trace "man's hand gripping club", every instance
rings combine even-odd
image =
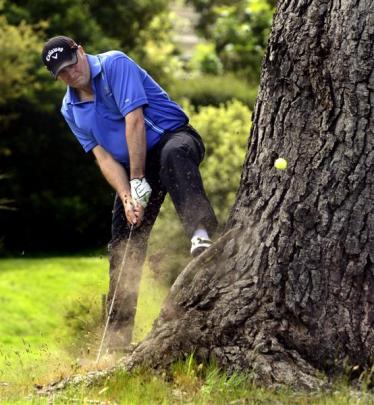
[[[128,222],[136,227],[140,226],[142,222],[144,215],[144,207],[138,203],[133,201],[133,200],[130,195],[125,195],[122,199],[123,204],[126,218]]]
[[[131,198],[126,197],[123,201],[126,217],[129,223],[134,224],[136,227],[140,225],[143,219],[145,209],[149,201],[152,190],[150,186],[144,177],[140,179],[135,178],[130,181],[131,194]]]
[[[136,227],[140,226],[143,219],[145,206],[144,202],[148,201],[151,191],[150,187],[143,187],[138,189],[139,193],[138,192],[134,199],[132,196],[132,186],[130,183],[126,172],[122,165],[115,160],[105,149],[98,145],[92,150],[96,158],[100,168],[104,176],[111,186],[115,189],[123,204],[126,218],[129,223],[135,225]],[[143,203],[142,205],[139,201],[139,198]]]

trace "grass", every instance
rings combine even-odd
[[[75,257],[69,258],[23,259],[0,259],[0,393],[15,391],[19,393],[26,394],[34,383],[43,384],[89,368],[96,356],[98,344],[102,330],[97,328],[101,314],[101,296],[107,291],[108,281],[108,265],[106,257]],[[134,335],[134,341],[142,339],[150,329],[153,321],[157,317],[161,303],[167,292],[166,288],[156,283],[147,267],[142,278]]]
[[[69,337],[68,328],[65,324],[63,315],[67,305],[73,298],[78,297],[82,290],[91,286],[89,281],[92,276],[92,285],[101,284],[99,288],[103,287],[98,260],[87,258],[72,259],[63,258],[59,259],[35,259],[1,260],[0,265],[0,288],[2,300],[2,308],[0,316],[0,337],[1,351],[0,361],[1,379],[11,383],[20,382],[25,378],[34,381],[44,373],[44,364],[58,363],[61,358],[66,359],[71,356],[65,352],[63,343]]]
[[[370,405],[374,403],[374,396],[363,390],[353,390],[343,381],[337,383],[330,389],[317,392],[297,392],[286,389],[272,389],[256,386],[249,376],[234,374],[228,377],[213,364],[207,365],[198,364],[193,357],[189,356],[186,360],[175,363],[168,373],[155,374],[144,368],[139,368],[131,373],[119,371],[109,378],[104,378],[95,382],[92,386],[88,387],[84,384],[66,389],[61,393],[57,393],[53,398],[53,404],[69,404],[76,403],[85,404],[92,403],[133,405],[154,404],[213,404],[218,405],[231,404],[262,405],[266,404],[309,405]],[[33,404],[47,404],[51,398],[34,397],[28,397]]]
[[[50,383],[64,377],[94,369],[94,361],[101,331],[97,329],[101,313],[101,295],[106,292],[108,283],[107,259],[98,257],[75,258],[19,259],[0,260],[0,403],[5,404],[66,404],[77,403],[82,404],[95,403],[143,404],[263,404],[374,405],[374,395],[364,389],[355,391],[344,381],[337,382],[330,390],[312,393],[294,392],[285,389],[273,390],[256,386],[248,375],[226,375],[213,364],[198,364],[192,355],[185,360],[175,363],[167,373],[157,374],[142,367],[131,373],[118,371],[109,379],[101,379],[91,386],[81,385],[69,388],[51,398],[44,398],[33,395],[33,385]],[[146,267],[141,285],[134,336],[136,341],[142,339],[149,330],[159,311],[161,303],[167,292],[166,288],[157,282]],[[116,358],[104,357],[101,367],[112,365]]]

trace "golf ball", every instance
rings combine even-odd
[[[282,158],[277,158],[274,163],[274,167],[279,170],[283,170],[287,169],[288,163],[286,159]]]

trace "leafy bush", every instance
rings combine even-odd
[[[218,107],[221,103],[226,103],[234,99],[239,100],[244,104],[252,108],[254,104],[257,93],[257,86],[252,87],[244,81],[237,78],[233,74],[220,75],[222,76],[204,75],[196,76],[192,75],[182,78],[177,82],[173,83],[168,89],[171,97],[181,102],[183,99],[187,99],[195,107],[212,105]]]
[[[217,55],[214,44],[210,42],[205,42],[197,44],[197,45],[190,61],[189,62],[189,66],[192,71],[198,71],[205,74],[211,74],[213,75],[222,74],[223,68],[222,64]]]
[[[212,39],[215,44],[220,58],[226,70],[237,72],[242,71],[246,76],[252,80],[258,80],[262,60],[270,32],[272,17],[274,10],[270,4],[263,0],[242,0],[234,6],[223,6],[215,8],[216,16],[216,22],[212,30]]]
[[[129,55],[146,70],[150,73],[155,80],[161,85],[166,87],[170,83],[175,80],[182,71],[182,62],[177,54],[177,50],[172,38],[172,13],[165,12],[154,16],[150,22],[146,31],[141,32],[138,46],[130,51]]]
[[[229,210],[234,203],[235,193],[240,181],[241,170],[250,129],[250,125],[251,113],[248,107],[238,100],[233,100],[227,104],[227,106],[222,105],[218,107],[209,106],[201,108],[198,113],[194,113],[190,110],[191,123],[197,129],[204,139],[206,150],[206,156],[201,166],[201,171],[205,187],[220,223],[222,223],[226,220]]]
[[[236,190],[239,184],[241,172],[241,168],[244,158],[250,127],[250,111],[248,107],[238,100],[233,100],[226,105],[201,107],[196,113],[190,104],[185,104],[184,108],[189,114],[191,123],[198,131],[204,139],[206,150],[206,156],[201,166],[201,172],[206,191],[212,204],[221,225],[220,231],[228,216],[230,209],[234,202]],[[189,252],[190,243],[183,230],[169,197],[162,208],[150,241],[149,259],[152,270],[165,277],[168,283],[172,282],[190,259]]]
[[[34,26],[27,24],[23,21],[18,26],[10,25],[4,15],[0,15],[0,56],[1,60],[0,73],[0,106],[1,106],[12,100],[28,94],[37,87],[35,80],[35,71],[34,64],[37,59],[39,62],[39,57],[42,42],[37,35],[42,26]],[[3,12],[3,3],[0,1],[0,12]],[[0,113],[0,120],[2,119]]]
[[[275,8],[275,0],[214,0],[210,1],[202,0],[187,0],[188,3],[192,3],[199,15],[199,20],[197,26],[198,32],[207,40],[214,45],[214,54],[221,64],[223,68],[224,72],[234,72],[241,75],[252,82],[258,82],[262,58],[267,45],[271,24],[272,18]],[[197,53],[201,52],[197,48]]]

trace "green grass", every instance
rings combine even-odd
[[[91,257],[75,258],[13,259],[0,260],[0,403],[5,404],[50,404],[52,400],[33,395],[33,385],[50,383],[64,377],[94,369],[94,361],[102,331],[98,326],[101,315],[101,296],[108,289],[107,258]],[[83,385],[71,387],[54,397],[53,404],[88,403],[94,400],[104,403],[137,404],[278,404],[369,405],[374,404],[374,396],[364,389],[353,391],[345,381],[337,382],[330,390],[313,393],[293,392],[285,389],[273,390],[256,386],[248,375],[227,376],[213,364],[198,364],[192,355],[185,360],[175,363],[168,372],[156,374],[142,367],[129,374],[120,370],[109,379],[103,379],[89,387]],[[134,336],[135,340],[140,340],[146,335],[159,311],[161,303],[167,293],[166,288],[156,281],[146,267],[142,280]],[[113,365],[115,358],[104,357],[102,367]]]
[[[23,338],[31,345],[44,343],[56,347],[55,332],[58,336],[67,331],[61,328],[62,315],[68,301],[74,298],[82,297],[96,291],[105,291],[106,278],[104,261],[96,258],[58,258],[54,259],[38,259],[0,260],[0,285],[2,309],[0,316],[0,341],[1,345],[19,346]]]
[[[114,403],[126,405],[161,404],[213,404],[217,405],[231,404],[262,405],[266,404],[307,405],[370,405],[374,403],[374,396],[364,390],[353,390],[343,381],[335,383],[330,389],[317,392],[297,392],[286,389],[272,389],[258,386],[251,380],[250,376],[235,374],[228,377],[213,364],[209,365],[198,364],[190,355],[185,361],[181,361],[174,364],[168,373],[156,374],[144,368],[139,368],[130,373],[123,371],[118,371],[109,378],[104,378],[95,382],[92,386],[81,385],[67,388],[63,392],[55,394],[53,404],[66,404],[75,403],[86,404],[90,401],[100,401],[100,403]],[[48,399],[34,396],[30,396],[30,402],[37,404],[48,404]]]
[[[101,300],[102,294],[106,293],[108,284],[108,263],[106,258],[94,257],[23,259],[0,259],[0,391],[19,390],[26,393],[34,383],[43,383],[90,368],[96,355],[102,330],[99,326],[102,307]],[[146,266],[140,288],[140,293],[134,333],[134,341],[142,339],[150,330],[153,320],[157,317],[161,303],[167,292],[166,288],[156,282]]]

